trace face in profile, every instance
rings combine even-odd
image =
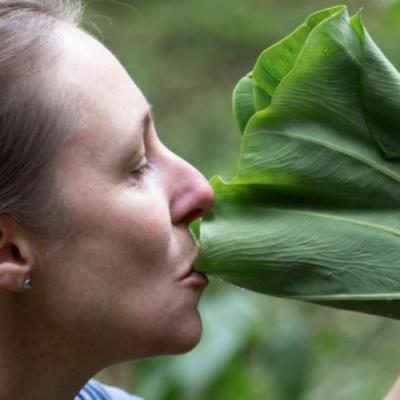
[[[84,116],[82,126],[63,147],[57,159],[56,176],[60,199],[65,210],[65,235],[61,241],[50,241],[44,245],[35,279],[35,292],[40,296],[37,300],[41,310],[40,321],[52,330],[55,336],[65,337],[69,342],[79,343],[83,349],[91,349],[98,356],[99,352],[111,362],[160,354],[178,353],[189,350],[199,341],[202,324],[196,307],[206,282],[197,276],[187,277],[197,253],[197,248],[188,228],[189,223],[209,209],[213,200],[213,193],[205,178],[195,169],[165,147],[157,135],[148,102],[120,64],[106,48],[90,36],[70,26],[64,25],[57,30],[57,45],[61,51],[59,61],[52,71],[45,89],[57,97],[57,93],[66,92],[78,99],[76,105]]]

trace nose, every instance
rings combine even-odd
[[[183,224],[188,225],[196,219],[201,217],[207,213],[211,208],[214,202],[214,193],[210,185],[206,179],[197,169],[181,158],[173,153],[173,163],[172,174],[170,175],[171,201],[170,206],[171,218],[173,225]]]

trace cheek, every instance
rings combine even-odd
[[[175,281],[178,271],[182,269],[190,244],[186,232],[172,227],[168,203],[161,193],[137,192],[132,194],[124,192],[116,195],[104,194],[100,201],[89,203],[83,202],[69,213],[70,236],[49,261],[44,284],[46,312],[55,331],[68,341],[76,341],[89,347],[109,351],[109,357],[118,361],[133,357],[188,351],[197,343],[201,332],[201,324],[197,309],[199,294],[188,289],[182,289]]]
[[[167,259],[171,251],[172,235],[169,210],[167,205],[160,196],[154,196],[137,194],[111,202],[104,203],[96,212],[91,211],[87,218],[81,217],[79,225],[83,225],[79,233],[82,254],[96,261],[97,269],[108,276],[110,285],[114,280],[119,285],[118,277],[126,276],[126,278],[135,276],[135,280],[145,279],[149,275],[156,272],[157,267]],[[133,283],[130,279],[126,284]]]
[[[62,245],[56,244],[47,261],[41,279],[48,295],[51,299],[48,303],[58,307],[53,312],[64,314],[69,310],[76,310],[68,316],[73,319],[75,311],[78,315],[79,310],[90,309],[93,318],[109,311],[111,304],[118,299],[119,294],[134,296],[152,287],[158,287],[167,274],[171,274],[171,268],[166,268],[165,264],[174,262],[174,248],[168,206],[159,195],[147,196],[138,194],[137,196],[132,195],[113,197],[72,209],[69,213],[69,234]],[[91,305],[95,305],[93,311]]]
[[[165,206],[159,201],[152,201],[149,198],[146,203],[136,203],[134,209],[130,208],[122,209],[115,213],[113,218],[106,223],[108,230],[107,237],[103,245],[104,256],[112,255],[115,266],[111,272],[112,275],[117,274],[124,275],[136,279],[125,282],[128,286],[129,284],[142,282],[169,270],[162,267],[164,263],[174,257],[173,253],[173,241],[169,213]],[[97,243],[92,243],[92,246],[97,247]]]

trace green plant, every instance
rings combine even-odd
[[[376,46],[363,25],[360,13],[350,17],[345,6],[336,6],[315,13],[290,35],[261,53],[253,70],[238,83],[233,95],[234,111],[242,136],[238,175],[228,184],[216,176],[211,181],[217,197],[213,209],[194,230],[202,248],[196,263],[197,270],[219,277],[241,287],[276,296],[303,300],[330,306],[396,318],[400,315],[400,75]]]

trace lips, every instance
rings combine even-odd
[[[205,288],[208,284],[208,279],[206,275],[202,273],[198,272],[193,269],[194,261],[196,257],[194,257],[193,260],[185,271],[181,276],[180,281],[191,286],[193,286],[201,288]],[[196,255],[197,257],[197,252]]]
[[[181,279],[181,282],[188,285],[199,288],[205,288],[208,284],[208,280],[207,276],[202,273],[195,271],[192,269],[190,272]]]

